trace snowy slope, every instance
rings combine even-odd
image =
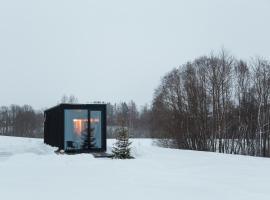
[[[54,148],[44,145],[41,139],[16,138],[0,136],[0,199],[13,200],[18,199],[29,200],[33,199],[48,200],[61,199],[65,200],[94,199],[103,200],[107,199],[150,200],[175,200],[197,200],[223,200],[227,199],[246,200],[270,200],[270,159],[201,152],[167,149],[153,146],[151,140],[145,139],[138,139],[133,141],[133,155],[137,158],[132,160],[115,160],[104,158],[98,160],[87,154],[73,155],[55,155]],[[113,141],[109,140],[108,149]]]

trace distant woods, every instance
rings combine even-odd
[[[165,146],[184,149],[219,152],[224,153],[249,155],[260,156],[270,156],[270,62],[261,58],[256,58],[249,61],[238,60],[221,50],[220,54],[201,57],[174,69],[164,76],[159,86],[155,92],[152,107],[151,131],[152,137],[159,138],[159,144]]]
[[[124,102],[116,104],[107,104],[107,126],[108,124],[107,131],[108,129],[107,134],[109,138],[115,137],[115,135],[113,135],[114,131],[123,126],[129,129],[130,137],[137,137],[148,138],[152,135],[150,135],[150,131],[151,125],[150,126],[151,115],[151,111],[150,107],[146,105],[140,108],[136,105],[134,101],[127,102],[129,103]]]
[[[27,137],[32,137],[43,138],[43,125],[44,121],[43,110],[35,110],[29,105],[20,106],[16,105],[12,105],[8,107],[4,106],[0,107],[0,135],[14,136]],[[149,122],[150,118],[150,111],[149,107],[145,106],[139,109],[135,102],[131,101],[129,102],[125,102],[114,104],[108,103],[107,106],[107,132],[108,138],[115,138],[114,132],[121,126],[129,128],[129,132],[131,137],[150,137],[150,126]],[[73,95],[63,95],[59,103],[78,103],[78,99]]]
[[[0,135],[14,136],[31,137],[43,137],[43,112],[39,111],[36,111],[29,105],[20,106],[16,105],[12,105],[8,107],[4,106],[0,107]]]

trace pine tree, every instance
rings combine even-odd
[[[126,127],[122,126],[123,127],[118,128],[115,130],[116,136],[116,142],[113,147],[112,151],[113,155],[113,158],[120,159],[128,159],[133,158],[130,153],[131,147],[130,148],[131,142],[129,141],[129,137],[128,130]]]
[[[90,135],[88,131],[84,131],[86,132],[82,135],[82,141],[83,139],[82,145],[82,149],[89,149],[94,148],[96,144],[94,136],[94,128],[91,128],[90,131]]]

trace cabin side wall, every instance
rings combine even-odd
[[[102,119],[102,135],[103,133],[102,138],[103,138],[102,145],[102,150],[105,151],[107,150],[107,141],[106,143],[107,139],[107,113],[106,106],[105,104],[102,108],[102,114],[103,112]]]
[[[55,108],[52,110],[46,111],[45,113],[44,132],[44,143],[48,144],[54,147],[59,147],[57,148],[63,149],[64,147],[64,122],[63,110],[60,108]]]

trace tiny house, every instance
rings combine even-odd
[[[66,151],[67,152],[102,152],[106,151],[106,104],[60,104],[60,105],[53,107],[49,109],[45,110],[44,115],[45,120],[44,123],[44,143],[58,148]]]

